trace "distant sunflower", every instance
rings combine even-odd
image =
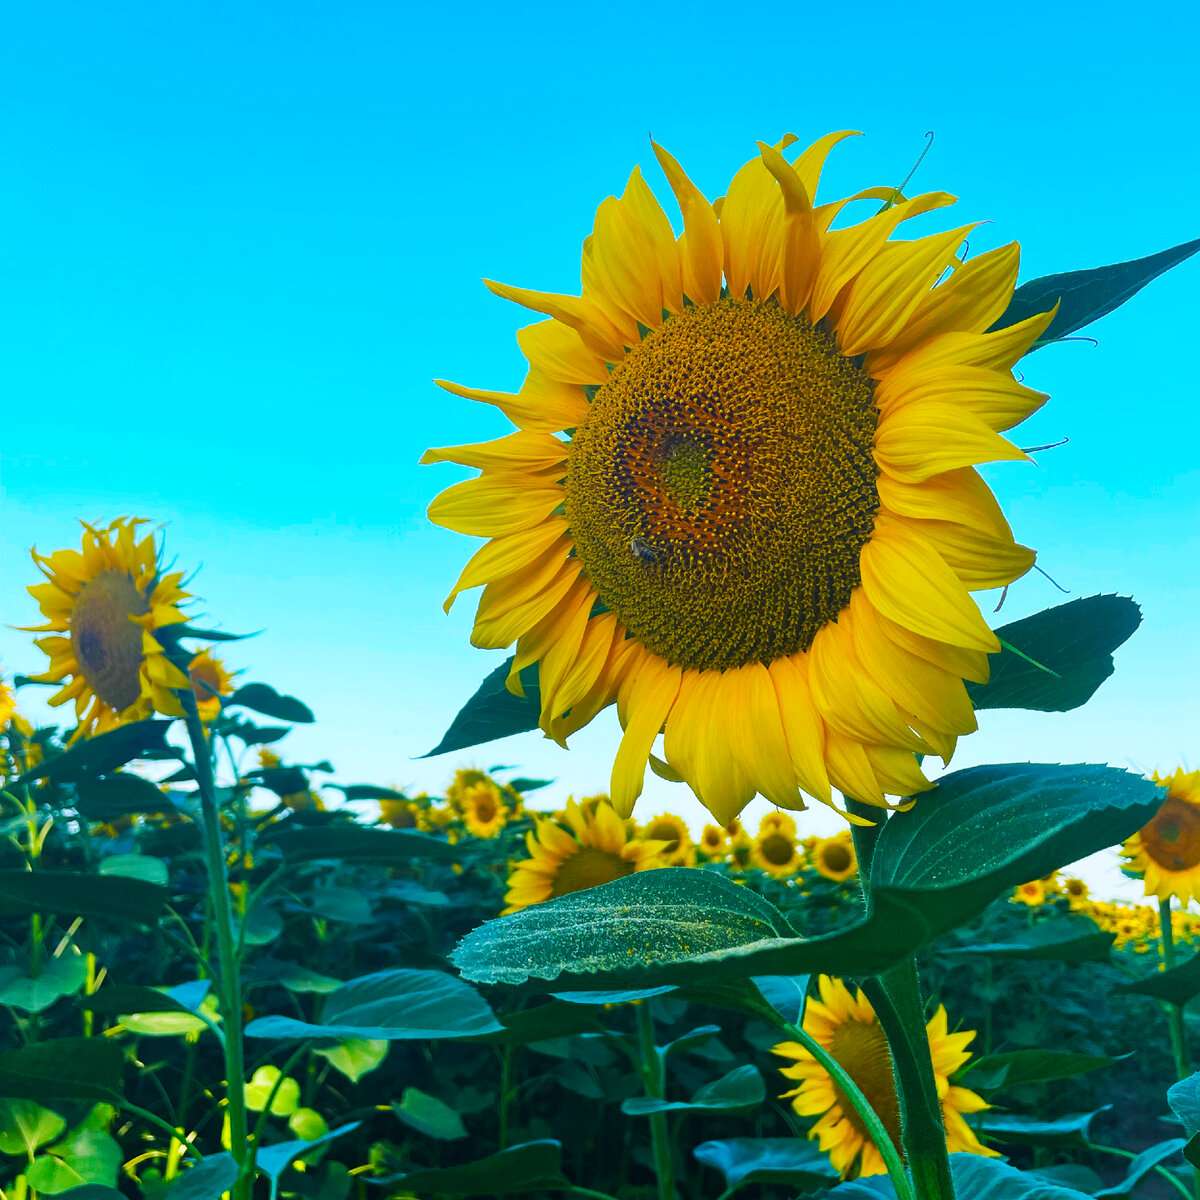
[[[1162,777],[1154,772],[1153,781],[1167,788],[1167,798],[1149,822],[1123,844],[1122,853],[1129,861],[1126,869],[1144,875],[1145,894],[1164,899],[1174,896],[1185,904],[1192,898],[1200,899],[1200,771],[1186,772],[1179,768],[1171,776]]]
[[[703,829],[698,844],[698,850],[704,854],[707,859],[712,860],[725,857],[728,849],[728,838],[722,826],[711,824],[706,824]]]
[[[211,722],[219,716],[221,711],[221,697],[232,694],[234,677],[226,668],[223,662],[206,649],[197,654],[190,662],[188,671],[196,701],[198,714],[202,722]]]
[[[642,837],[647,840],[665,842],[661,857],[665,866],[689,866],[695,863],[696,851],[686,822],[679,816],[669,813],[665,813],[651,819],[640,831]]]
[[[781,878],[793,875],[804,865],[804,854],[802,846],[797,842],[795,822],[783,814],[768,814],[760,824],[759,831],[752,844],[751,857],[753,864],[774,877]]]
[[[1072,910],[1080,910],[1087,902],[1089,898],[1089,887],[1083,880],[1076,877],[1067,877],[1062,882],[1062,892],[1066,897]]]
[[[469,833],[478,838],[491,838],[497,835],[508,819],[508,809],[501,801],[499,789],[489,781],[466,788],[462,800],[463,820]]]
[[[1011,899],[1015,902],[1022,903],[1030,907],[1035,907],[1044,904],[1046,899],[1046,892],[1044,883],[1040,878],[1021,884],[1014,889]]]
[[[531,857],[513,864],[509,877],[505,913],[514,912],[530,905],[609,882],[641,870],[662,866],[660,842],[648,842],[633,836],[610,804],[601,802],[589,811],[572,800],[568,800],[563,818],[566,828],[545,817],[536,818],[536,829],[526,834],[526,844]]]
[[[449,805],[457,812],[462,813],[465,800],[468,789],[482,785],[488,785],[495,788],[498,796],[499,789],[486,772],[473,768],[457,770],[452,784],[447,788],[446,799]]]
[[[385,824],[394,829],[414,829],[418,827],[417,807],[409,799],[384,798],[379,801],[380,807],[380,823]]]
[[[835,881],[843,881],[857,873],[857,860],[853,844],[848,835],[838,834],[831,838],[819,839],[812,851],[812,865],[819,874],[828,879]]]
[[[963,680],[983,681],[999,644],[969,593],[1008,584],[1033,566],[1035,552],[1018,544],[976,464],[1027,457],[1003,436],[1047,399],[1013,379],[1012,368],[1050,323],[1050,312],[989,333],[1012,299],[1020,252],[1014,243],[962,261],[959,250],[973,224],[910,241],[889,241],[902,222],[954,202],[942,191],[906,199],[889,186],[813,207],[824,159],[845,133],[828,134],[789,163],[782,155],[797,139],[760,147],[717,202],[710,204],[668,153],[653,147],[684,215],[680,238],[636,168],[622,196],[604,199],[583,249],[581,296],[554,295],[488,282],[491,291],[548,317],[517,334],[529,371],[518,394],[439,383],[453,394],[498,406],[518,431],[492,442],[428,451],[422,462],[456,462],[483,472],[444,491],[428,509],[434,523],[491,540],[473,556],[450,594],[483,585],[471,641],[484,648],[516,647],[507,686],[520,695],[520,671],[537,663],[542,729],[561,743],[613,702],[625,733],[614,762],[610,792],[619,814],[630,814],[661,732],[660,760],[724,823],[759,792],[783,808],[804,808],[804,794],[833,805],[832,787],[878,807],[929,787],[913,752],[948,757],[977,721]],[[883,206],[860,224],[830,229],[850,199],[881,199]]]
[[[15,692],[5,681],[0,673],[0,732],[4,731],[11,722],[16,731],[24,738],[32,737],[33,729],[29,722],[19,713],[17,706]]]
[[[48,581],[28,588],[48,619],[45,625],[26,628],[55,635],[37,639],[35,644],[50,656],[50,667],[44,674],[32,677],[41,682],[66,683],[49,701],[52,706],[74,701],[77,726],[69,741],[107,731],[125,722],[145,718],[155,711],[170,716],[182,716],[184,711],[170,689],[189,687],[189,679],[168,661],[154,631],[187,619],[177,606],[189,597],[179,586],[184,572],[161,575],[154,535],[136,541],[137,526],[147,523],[141,519],[119,518],[101,530],[85,523],[81,552],[61,550],[45,558],[32,550],[33,559]]]
[[[280,797],[281,802],[293,811],[325,811],[325,805],[321,797],[314,790],[308,789]]]
[[[261,769],[271,769],[279,767],[283,761],[280,756],[265,746],[261,746],[258,751],[258,758]]]
[[[841,980],[822,975],[818,978],[821,1001],[808,1000],[802,1027],[838,1062],[862,1092],[898,1148],[901,1144],[900,1113],[891,1058],[886,1038],[873,1009],[861,991],[853,996]],[[821,1116],[807,1135],[817,1141],[844,1178],[880,1174],[886,1170],[882,1157],[856,1112],[825,1069],[797,1042],[776,1044],[773,1052],[796,1063],[780,1070],[786,1078],[799,1081],[799,1087],[785,1093],[800,1116]],[[996,1152],[983,1146],[961,1116],[989,1107],[976,1093],[948,1081],[971,1057],[966,1048],[976,1036],[973,1031],[948,1032],[946,1009],[940,1006],[926,1028],[949,1151],[996,1157]]]

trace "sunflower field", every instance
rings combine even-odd
[[[1032,353],[1083,330],[1200,248],[1200,239],[1138,260],[1018,282],[1018,245],[968,254],[969,223],[905,240],[903,222],[949,208],[955,197],[875,185],[831,199],[819,179],[843,132],[813,142],[762,143],[714,202],[661,145],[651,145],[679,211],[680,233],[636,168],[622,194],[602,200],[582,256],[580,296],[487,285],[539,317],[517,334],[525,382],[512,394],[439,381],[451,396],[496,407],[516,428],[498,439],[427,451],[423,460],[479,471],[431,499],[431,522],[480,539],[445,603],[481,587],[471,643],[511,654],[445,722],[442,794],[421,794],[291,752],[289,734],[315,720],[308,702],[238,670],[239,634],[198,613],[194,579],[168,559],[162,530],[133,515],[84,524],[79,546],[33,549],[25,673],[0,679],[0,1200],[209,1200],[552,1196],[609,1199],[1047,1200],[1200,1197],[1200,1072],[1193,1072],[1200,965],[1200,772],[1174,766],[1150,777],[1104,765],[1026,761],[950,769],[955,748],[988,709],[1060,714],[1087,704],[1142,621],[1134,598],[1095,594],[1002,623],[986,618],[973,593],[1007,587],[1036,567],[977,467],[1030,458],[1014,429],[1045,403]],[[540,780],[491,762],[490,741],[536,731],[562,745],[610,707],[621,724],[609,777],[555,809]],[[1097,895],[1071,864],[1115,846],[1141,901]],[[647,771],[690,791],[712,818],[701,828],[645,804]],[[839,832],[816,838],[804,825],[813,802],[839,814]],[[68,719],[34,724],[28,693]],[[772,810],[742,824],[756,796]]]

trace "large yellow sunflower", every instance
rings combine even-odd
[[[232,694],[234,677],[226,668],[222,660],[214,656],[206,649],[197,654],[190,662],[188,671],[196,701],[199,718],[205,722],[214,721],[221,713],[221,697]]]
[[[726,196],[710,204],[666,151],[653,147],[684,215],[679,239],[636,168],[622,196],[604,199],[582,253],[582,296],[544,294],[489,282],[492,291],[550,317],[517,334],[530,370],[518,394],[439,383],[455,395],[494,404],[518,430],[493,442],[428,451],[422,462],[449,461],[480,469],[481,477],[452,485],[429,506],[433,522],[490,540],[472,557],[449,596],[484,585],[471,640],[480,648],[517,646],[508,685],[519,693],[521,669],[538,663],[542,729],[561,743],[613,702],[625,732],[612,772],[611,796],[619,814],[632,812],[656,738],[665,735],[657,754],[723,824],[759,792],[783,808],[804,808],[803,793],[833,804],[831,787],[878,807],[928,787],[913,752],[951,757],[957,737],[977,727],[963,680],[987,679],[987,654],[1000,648],[969,592],[1008,584],[1032,567],[1035,552],[1019,545],[975,464],[1027,456],[1002,436],[1047,399],[1014,380],[1011,368],[1047,326],[1051,313],[987,334],[1012,297],[1020,252],[1014,243],[962,262],[956,255],[971,225],[911,241],[889,241],[902,221],[954,201],[941,191],[907,199],[884,187],[813,207],[824,158],[847,133],[834,133],[787,162],[794,136],[766,146],[734,176]],[[830,225],[855,198],[885,201],[866,221],[833,231]]]
[[[466,787],[462,800],[463,820],[469,833],[478,838],[491,838],[496,836],[506,823],[509,813],[507,808],[501,801],[499,790],[491,781]]]
[[[1151,820],[1123,844],[1122,853],[1128,860],[1127,869],[1144,875],[1145,894],[1165,899],[1175,895],[1184,905],[1192,898],[1200,899],[1200,771],[1184,772],[1181,768],[1165,778],[1153,773],[1153,780],[1167,788],[1167,798]]]
[[[45,558],[32,550],[34,561],[49,581],[27,588],[39,604],[48,623],[28,629],[54,635],[37,639],[35,644],[50,656],[50,668],[36,680],[66,683],[48,702],[55,706],[73,699],[78,724],[70,740],[105,732],[125,722],[145,718],[155,711],[171,716],[182,716],[184,711],[170,689],[190,687],[188,678],[168,661],[153,631],[187,619],[177,606],[189,596],[179,586],[184,573],[160,574],[158,549],[152,534],[137,541],[137,526],[147,523],[142,519],[119,518],[101,530],[85,523],[81,552],[63,549]]]
[[[536,829],[526,834],[526,844],[531,857],[512,864],[504,913],[510,913],[533,904],[612,881],[635,872],[664,865],[660,856],[664,843],[660,841],[646,841],[632,834],[607,800],[587,809],[568,799],[563,817],[565,827],[546,817],[536,817]]]
[[[693,842],[686,822],[680,817],[671,813],[665,813],[651,819],[639,832],[645,840],[665,842],[660,858],[665,866],[692,866],[696,860],[696,848]]]
[[[898,1149],[901,1143],[900,1114],[891,1058],[883,1028],[878,1024],[874,1010],[861,991],[853,996],[842,980],[822,975],[818,978],[821,1001],[808,1000],[802,1027],[836,1060],[863,1093]],[[802,1045],[793,1041],[776,1045],[773,1052],[796,1063],[780,1069],[786,1078],[800,1082],[798,1087],[785,1093],[800,1116],[821,1116],[809,1132],[844,1178],[885,1173],[884,1161],[855,1110],[827,1072]],[[926,1027],[949,1151],[997,1156],[996,1152],[983,1146],[960,1114],[985,1110],[988,1106],[975,1092],[949,1083],[949,1078],[971,1058],[966,1048],[975,1037],[974,1031],[948,1032],[946,1010],[941,1005]]]

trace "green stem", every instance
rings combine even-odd
[[[1186,1079],[1192,1072],[1182,1005],[1168,1001],[1163,1004],[1167,1016],[1176,1074],[1179,1080]],[[1159,900],[1161,955],[1164,969],[1170,971],[1178,964],[1174,944],[1171,897]],[[1200,1173],[1193,1169],[1193,1192],[1196,1200],[1200,1200]]]
[[[501,1049],[501,1076],[498,1121],[498,1150],[507,1149],[508,1133],[509,1104],[511,1096],[511,1082],[512,1044],[507,1041]]]
[[[131,1112],[168,1133],[173,1141],[180,1142],[185,1152],[199,1159],[202,1157],[201,1153],[186,1140],[186,1132],[181,1128],[177,1128],[154,1113],[127,1101],[121,1101],[121,1109]]]
[[[647,1096],[656,1099],[665,1099],[665,1075],[663,1057],[655,1042],[653,1016],[650,1003],[644,1000],[637,1008],[637,1018],[642,1076]],[[666,1114],[659,1111],[649,1116],[659,1200],[675,1200],[674,1172],[668,1124]]]
[[[231,1150],[241,1172],[232,1192],[233,1200],[249,1200],[253,1182],[244,1089],[244,1057],[242,1033],[242,1010],[236,934],[231,906],[211,753],[191,689],[181,689],[179,693],[185,712],[186,725],[191,743],[200,797],[210,896],[217,936],[220,997],[225,1029],[224,1047]]]

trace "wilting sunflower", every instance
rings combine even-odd
[[[196,701],[198,714],[202,722],[211,722],[219,716],[221,711],[221,697],[232,694],[234,676],[226,668],[223,662],[204,649],[190,661],[188,671]]]
[[[489,781],[466,788],[462,800],[463,821],[469,833],[478,838],[491,838],[496,836],[506,823],[509,813],[507,808],[501,801],[499,789]]]
[[[645,841],[633,835],[611,805],[605,801],[587,809],[569,799],[562,818],[566,828],[547,817],[535,818],[536,828],[526,834],[526,844],[531,857],[512,864],[504,913],[514,912],[533,904],[612,881],[638,871],[663,866],[660,854],[664,843]]]
[[[770,813],[763,818],[751,849],[751,862],[777,879],[793,875],[804,865],[804,853],[802,845],[797,842],[795,820],[782,813]]]
[[[871,1006],[860,990],[854,997],[840,979],[819,976],[820,1001],[808,1000],[802,1027],[837,1061],[861,1090],[898,1148],[901,1141],[900,1114],[890,1053],[884,1033]],[[797,1042],[787,1042],[774,1046],[774,1052],[797,1063],[780,1069],[786,1078],[799,1081],[799,1086],[786,1094],[800,1116],[821,1116],[807,1135],[818,1142],[844,1178],[885,1173],[884,1161],[856,1112],[824,1068]],[[948,1032],[946,1010],[941,1005],[926,1027],[949,1151],[997,1156],[996,1152],[981,1145],[960,1114],[984,1110],[989,1106],[973,1091],[949,1084],[949,1078],[971,1058],[966,1048],[975,1037],[974,1031]]]
[[[85,523],[81,552],[61,549],[48,557],[30,552],[48,582],[29,587],[48,623],[27,630],[53,633],[34,642],[50,656],[50,669],[34,678],[41,682],[67,682],[48,702],[55,706],[73,699],[78,724],[69,741],[104,732],[122,723],[146,717],[155,711],[171,716],[183,716],[183,710],[170,689],[189,687],[188,678],[167,660],[154,630],[187,620],[177,605],[189,597],[179,586],[184,573],[160,574],[158,549],[152,534],[137,542],[137,526],[147,523],[142,519],[119,518],[101,530]]]
[[[812,866],[821,876],[834,881],[843,881],[854,875],[857,870],[857,861],[853,843],[847,834],[842,833],[826,839],[818,839],[811,853]]]
[[[640,831],[640,837],[650,841],[661,841],[665,844],[660,856],[664,865],[673,866],[692,866],[696,859],[696,848],[692,841],[687,824],[681,817],[670,813],[665,813],[651,819]]]
[[[1019,885],[1015,888],[1011,897],[1012,901],[1022,903],[1030,907],[1035,907],[1044,904],[1046,899],[1046,892],[1043,880],[1037,879]]]
[[[1154,772],[1153,780],[1167,788],[1167,798],[1151,820],[1123,844],[1122,853],[1129,861],[1126,869],[1144,875],[1145,894],[1165,899],[1175,895],[1184,905],[1192,898],[1200,899],[1200,771],[1187,772],[1177,769],[1173,775],[1162,777]]]
[[[611,795],[619,813],[631,812],[660,732],[660,758],[723,823],[759,792],[784,808],[804,808],[802,792],[832,804],[831,786],[874,806],[928,787],[913,752],[951,757],[957,737],[977,727],[963,680],[983,681],[998,643],[969,593],[1009,584],[1033,566],[1034,552],[1018,544],[976,464],[1027,456],[1002,436],[1047,399],[1014,380],[1011,368],[1048,326],[1049,312],[988,334],[1012,298],[1020,253],[1016,243],[962,261],[957,254],[970,225],[911,241],[888,241],[902,221],[954,202],[942,191],[906,198],[886,186],[813,207],[825,155],[848,133],[833,133],[787,162],[794,136],[759,150],[716,203],[707,201],[669,153],[653,147],[684,215],[679,239],[636,168],[622,196],[604,199],[582,250],[582,296],[551,295],[489,282],[492,291],[549,317],[517,334],[530,369],[518,394],[439,383],[454,394],[496,405],[519,429],[497,441],[428,451],[423,462],[450,461],[482,470],[481,477],[452,485],[429,506],[433,522],[491,540],[472,557],[449,596],[484,584],[471,641],[482,648],[517,646],[507,686],[520,694],[520,671],[538,663],[542,729],[561,743],[614,701],[625,733],[612,772]],[[854,199],[884,201],[866,221],[834,231],[829,226]]]

